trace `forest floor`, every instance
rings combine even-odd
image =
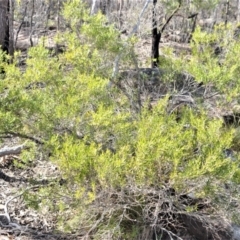
[[[48,178],[53,179],[59,177],[59,172],[56,166],[54,166],[51,162],[41,159],[35,160],[33,164],[23,168],[15,167],[14,161],[20,162],[21,160],[18,155],[8,155],[0,158],[0,240],[22,240],[45,239],[50,240],[59,239],[79,239],[76,234],[68,234],[56,231],[56,216],[48,214],[48,210],[43,208],[41,213],[27,206],[26,202],[23,200],[23,196],[27,189],[36,189],[44,185]],[[8,139],[8,141],[0,147],[0,149],[16,146],[18,139]],[[7,218],[8,214],[10,218],[10,224]],[[33,186],[32,182],[36,182]]]

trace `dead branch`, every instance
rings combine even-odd
[[[35,137],[26,135],[26,134],[19,133],[10,131],[6,132],[0,132],[0,138],[5,138],[18,137],[23,139],[27,139],[32,141],[40,145],[43,145],[44,143],[43,141]]]
[[[181,1],[179,1],[179,4],[174,11],[173,11],[164,24],[161,29],[161,33],[163,33],[163,31],[164,31],[166,27],[169,23],[173,17],[173,15],[174,17],[176,13],[177,13],[181,6]]]
[[[20,145],[19,145],[11,147],[5,147],[1,149],[0,150],[0,157],[6,156],[7,155],[11,155],[20,154],[23,149],[26,148],[26,145],[24,144]]]

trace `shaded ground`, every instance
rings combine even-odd
[[[78,236],[73,234],[65,234],[54,230],[56,227],[56,216],[50,215],[43,212],[42,214],[32,209],[27,207],[23,200],[22,196],[25,190],[31,187],[37,187],[44,183],[47,178],[54,178],[59,174],[57,168],[49,162],[42,160],[37,161],[30,167],[20,169],[13,166],[13,161],[21,161],[17,156],[7,156],[0,159],[0,223],[1,227],[0,234],[0,240],[15,239],[27,240],[34,239],[78,239]],[[12,222],[9,224],[6,216],[6,203],[9,202],[7,206],[7,211]],[[35,180],[40,183],[36,185],[31,185],[28,180]],[[17,223],[15,225],[11,223]]]

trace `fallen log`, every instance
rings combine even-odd
[[[19,145],[11,147],[5,147],[1,149],[0,150],[0,157],[2,157],[8,155],[15,155],[20,154],[22,150],[26,148],[26,145],[24,144],[20,145]]]

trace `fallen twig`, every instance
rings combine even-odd
[[[6,217],[6,218],[8,222],[7,224],[3,224],[0,220],[0,226],[10,228],[8,227],[13,228],[14,228],[18,229],[22,231],[23,230],[24,232],[23,226],[20,225],[20,224],[12,222],[10,216],[8,212],[8,206],[10,202],[16,198],[20,197],[21,196],[27,191],[33,188],[39,187],[37,186],[32,186],[34,187],[30,187],[26,189],[19,194],[18,194],[6,201],[5,205],[4,206],[4,214],[0,214],[0,216]]]

